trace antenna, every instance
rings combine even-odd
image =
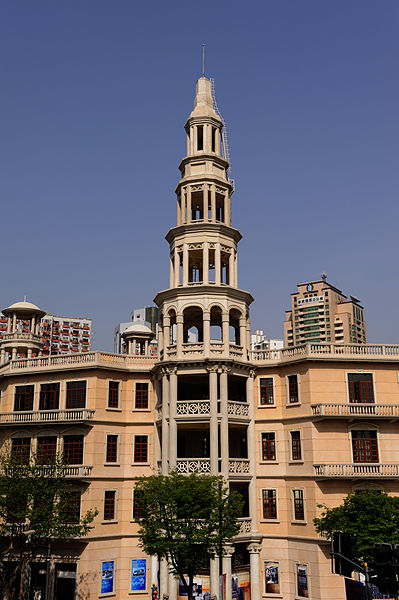
[[[324,281],[328,280],[327,279],[327,274],[324,270],[321,275],[321,279]]]
[[[203,42],[202,47],[202,77],[205,77],[205,45]]]

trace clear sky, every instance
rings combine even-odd
[[[168,286],[168,246],[163,236],[176,222],[175,186],[179,176],[178,165],[185,151],[184,123],[192,108],[196,79],[201,73],[201,44],[206,43],[206,75],[215,77],[218,103],[228,124],[233,174],[237,186],[233,199],[233,223],[244,235],[239,247],[239,284],[253,293],[252,328],[263,328],[269,337],[282,337],[282,323],[297,282],[317,279],[325,269],[329,282],[363,302],[370,342],[399,343],[398,305],[399,79],[399,2],[395,0],[201,0],[155,0],[144,2],[132,0],[3,0],[0,5],[0,138],[1,258],[0,303],[2,308],[24,297],[55,314],[93,317],[93,349],[112,350],[114,325],[129,320],[131,309],[151,304],[156,292]]]

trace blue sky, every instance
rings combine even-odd
[[[0,6],[0,49],[1,57],[0,134],[1,262],[0,305],[4,307],[26,295],[28,299],[53,313],[94,318],[93,348],[112,350],[113,328],[120,321],[128,320],[131,309],[150,304],[157,291],[168,286],[168,246],[163,237],[176,220],[175,186],[179,176],[177,167],[186,148],[183,126],[192,106],[196,79],[201,73],[201,44],[206,43],[206,75],[215,77],[218,103],[228,124],[235,192],[233,199],[233,223],[244,235],[239,247],[239,284],[253,293],[252,328],[263,328],[270,337],[282,337],[282,323],[297,282],[317,279],[324,269],[333,285],[360,298],[365,307],[369,342],[399,343],[398,300],[399,83],[399,3],[394,0],[335,0],[159,1],[109,0],[3,1]]]

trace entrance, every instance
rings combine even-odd
[[[56,565],[55,594],[55,600],[74,600],[75,596],[76,578],[76,564],[66,563],[59,563]]]

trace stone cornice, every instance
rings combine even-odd
[[[202,297],[215,297],[225,296],[232,300],[236,300],[244,302],[248,305],[252,303],[254,299],[250,293],[246,291],[228,286],[204,285],[199,285],[191,287],[187,286],[175,288],[171,288],[158,292],[154,299],[155,304],[159,305],[166,300],[172,300],[183,297],[193,297],[193,300],[199,296]]]
[[[188,163],[195,163],[199,160],[205,160],[219,164],[222,167],[226,169],[229,167],[229,162],[222,157],[214,153],[208,153],[204,151],[204,152],[184,157],[181,161],[178,167],[181,172]],[[206,177],[206,173],[205,172],[201,178],[202,179]]]
[[[237,243],[242,239],[242,234],[236,229],[221,223],[199,222],[193,222],[191,223],[178,226],[171,228],[166,235],[165,238],[169,244],[179,235],[190,234],[194,232],[201,232],[205,233],[210,232],[214,233],[217,232],[231,238]]]

